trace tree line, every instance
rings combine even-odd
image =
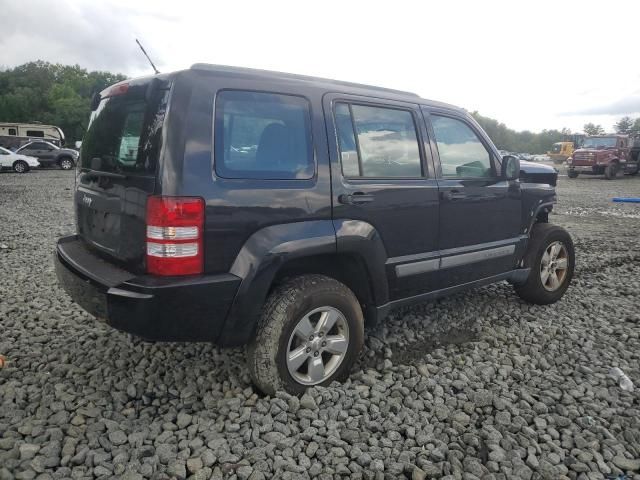
[[[19,122],[24,123],[37,122],[56,125],[62,128],[69,144],[82,139],[89,119],[91,100],[94,94],[112,84],[127,79],[125,75],[102,71],[88,71],[78,65],[69,66],[41,61],[34,61],[10,69],[0,70],[0,122]],[[527,131],[516,131],[494,119],[482,116],[477,111],[472,114],[500,150],[538,154],[546,153],[555,142],[562,141],[573,133],[568,129],[546,129],[539,133]],[[640,134],[640,118],[633,119],[625,115],[614,126],[616,132],[627,134]],[[593,135],[606,133],[600,124],[586,123],[583,128],[584,134]]]
[[[481,115],[477,111],[472,114],[499,149],[514,152],[524,152],[534,154],[541,154],[549,152],[554,142],[569,141],[574,133],[569,128],[544,130],[538,134],[528,131],[517,131],[510,129],[498,121]],[[621,134],[640,135],[640,118],[633,119],[628,116],[624,116],[614,126],[615,132]],[[587,135],[601,135],[606,133],[602,126],[587,122],[583,127],[583,133]]]
[[[0,122],[32,123],[37,122],[59,126],[65,134],[67,144],[71,145],[82,138],[87,126],[91,110],[90,106],[93,95],[110,85],[126,79],[125,75],[102,71],[88,71],[78,65],[63,65],[40,61],[34,61],[13,68],[0,71]]]

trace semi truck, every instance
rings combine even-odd
[[[611,134],[607,135],[599,135],[586,137],[581,147],[575,151],[567,160],[568,178],[577,178],[580,174],[595,175],[602,175],[609,180],[616,178],[619,173],[630,175],[636,175],[640,170],[640,136],[633,136],[618,134]]]

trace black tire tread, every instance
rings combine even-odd
[[[364,323],[360,305],[357,299],[351,290],[343,284],[332,278],[322,275],[310,274],[292,278],[287,280],[275,288],[264,304],[254,337],[247,347],[247,360],[249,372],[255,385],[263,392],[270,395],[274,395],[276,391],[284,389],[292,393],[303,393],[303,386],[297,391],[292,392],[283,381],[278,370],[276,358],[278,352],[281,335],[286,325],[290,320],[285,313],[311,291],[315,294],[322,292],[333,293],[346,297],[357,306],[359,328],[360,332],[353,332],[358,340],[356,356],[362,348],[364,333]],[[349,375],[350,364],[347,368],[340,368],[331,381],[335,380],[342,381]]]
[[[534,304],[545,305],[554,303],[562,297],[571,283],[575,266],[575,253],[573,243],[571,237],[565,229],[556,225],[545,223],[536,223],[532,228],[528,247],[524,257],[524,266],[531,269],[530,275],[524,283],[514,286],[516,293],[524,300]],[[570,259],[568,275],[564,285],[558,290],[554,292],[549,292],[544,289],[540,282],[538,270],[538,256],[542,256],[541,249],[545,248],[549,241],[549,236],[557,236],[558,234],[563,237],[562,240],[567,247]]]

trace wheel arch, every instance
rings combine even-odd
[[[20,159],[16,159],[12,164],[11,167],[15,172],[15,168],[16,164],[21,163],[23,163],[26,167],[25,171],[29,171],[30,169],[28,162],[19,158]]]
[[[388,302],[388,287],[384,268],[386,255],[381,239],[373,227],[365,222],[347,220],[336,222],[328,219],[269,226],[255,232],[244,244],[229,272],[242,279],[218,341],[222,345],[242,345],[252,337],[264,303],[271,290],[283,279],[302,274],[323,274],[342,282],[353,291],[361,304],[368,322],[375,323],[375,306]]]

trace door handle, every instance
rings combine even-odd
[[[467,195],[465,193],[458,190],[449,190],[451,191],[446,191],[442,193],[442,199],[444,200],[451,201],[462,200],[467,198]]]
[[[341,194],[338,198],[339,202],[343,204],[355,205],[356,204],[363,204],[372,202],[374,200],[374,196],[371,194],[367,194],[363,192],[355,192],[352,194]]]

